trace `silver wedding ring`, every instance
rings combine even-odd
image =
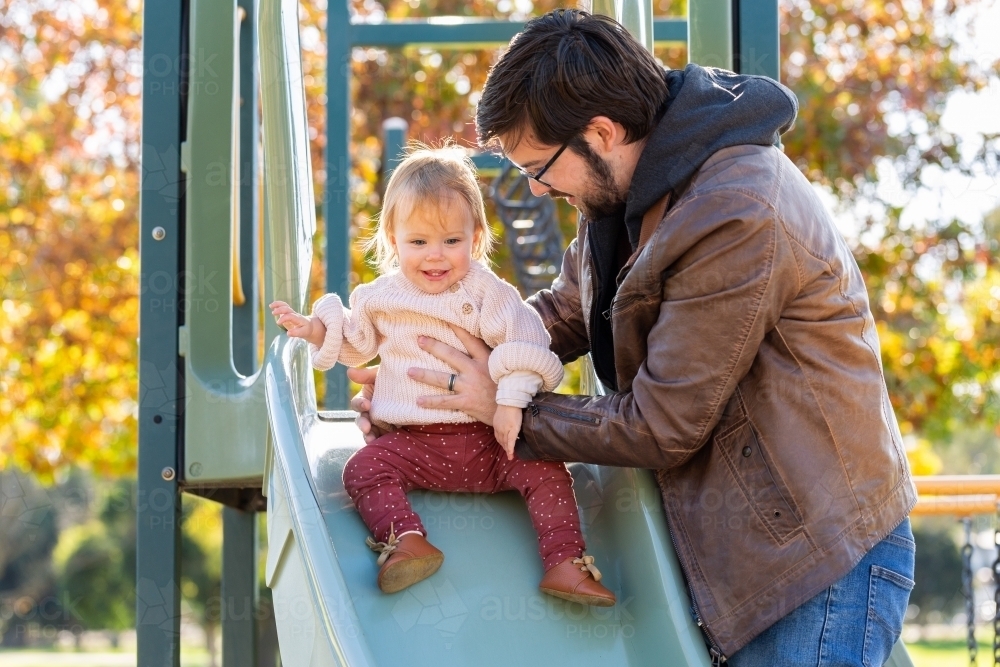
[[[454,386],[457,376],[456,374],[451,374],[449,380],[448,386],[448,390],[449,392],[453,392],[454,390]]]

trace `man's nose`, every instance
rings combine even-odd
[[[547,193],[552,189],[549,186],[533,179],[529,178],[528,180],[529,188],[532,194],[537,197]]]

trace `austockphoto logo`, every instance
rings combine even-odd
[[[158,628],[162,632],[169,636],[178,636],[180,620],[178,615],[174,613],[174,602],[181,594],[176,582],[172,581],[162,586],[150,579],[144,577],[139,579],[136,589],[137,607],[136,624],[138,630],[142,630],[141,626]]]
[[[23,596],[15,598],[0,598],[0,622],[5,626],[35,624],[45,627],[60,628],[66,628],[79,624],[82,618],[77,609],[83,598],[79,597],[72,598],[64,594],[60,596],[48,596],[36,599],[30,596]]]
[[[594,607],[578,603],[573,603],[545,595],[525,596],[488,596],[482,599],[478,615],[483,621],[526,622],[550,621],[563,626],[566,637],[611,638],[621,637],[629,638],[635,635],[634,618],[630,608],[634,601],[634,595],[623,599],[619,596],[619,602],[614,607]]]
[[[438,493],[426,492],[413,494],[409,499],[413,512],[417,514],[426,529],[431,532],[446,531],[468,532],[473,531],[491,531],[498,525],[493,504],[493,500],[489,494],[473,493]],[[383,498],[372,493],[362,496],[363,512],[378,514],[396,509],[396,501],[392,498]],[[332,497],[343,493],[340,503],[343,509],[352,511],[356,508],[346,492],[342,492],[339,483],[325,484],[324,488]],[[335,476],[338,468],[338,461],[331,460],[326,464]]]
[[[22,300],[33,294],[48,289],[53,285],[44,272],[31,271],[27,261],[27,256],[23,256],[23,260],[17,261],[6,275],[0,275],[0,299]]]
[[[433,584],[429,579],[408,588],[394,605],[391,613],[399,628],[405,633],[415,628],[433,629],[444,641],[444,647],[449,650],[452,646],[452,640],[460,630],[468,616],[469,611],[451,582],[447,579]]]
[[[177,273],[166,271],[155,271],[145,276],[145,280],[139,289],[140,296],[147,295],[158,297],[171,296],[178,293],[190,298],[194,296],[208,296],[220,298],[226,295],[219,289],[226,287],[217,270],[208,271],[201,269],[197,271],[184,270]],[[183,300],[178,304],[184,313]]]
[[[144,196],[159,195],[158,205],[166,205],[171,208],[170,212],[174,213],[185,191],[186,177],[180,170],[180,149],[178,145],[171,145],[161,151],[153,144],[143,144],[142,151],[141,174],[141,188]]]
[[[412,509],[420,515],[425,526],[429,530],[472,531],[491,531],[496,525],[489,494],[426,493],[413,496],[411,503]]]
[[[215,68],[218,64],[219,53],[206,53],[205,49],[200,48],[193,54],[184,53],[173,58],[164,53],[147,54],[143,69],[144,78],[147,79],[146,92],[153,95],[199,94],[214,95],[220,93],[220,78]],[[183,80],[183,72],[187,72],[187,79]]]
[[[291,637],[301,640],[312,640],[323,625],[318,616],[314,601],[310,595],[286,595],[280,586],[273,591],[273,612],[276,624],[284,628]],[[338,636],[356,638],[362,635],[361,626],[354,611],[354,603],[347,594],[336,594],[332,599],[327,598],[327,613],[337,630]]]
[[[20,531],[20,539],[25,538],[31,540],[35,539],[37,531],[41,529],[49,514],[53,509],[53,504],[46,491],[27,476],[16,472],[0,473],[0,535],[11,534],[1,529],[5,527],[16,528]],[[8,526],[15,521],[18,526]]]

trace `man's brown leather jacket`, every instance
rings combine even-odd
[[[883,377],[877,333],[862,277],[850,250],[805,178],[776,147],[738,146],[716,152],[695,175],[686,190],[670,205],[665,201],[644,219],[641,244],[620,273],[611,311],[618,392],[597,398],[540,393],[526,411],[518,456],[655,469],[675,546],[707,638],[729,656],[777,620],[845,575],[874,546],[905,518],[917,498]],[[595,281],[583,224],[552,287],[529,299],[547,325],[554,350],[565,363],[589,352],[589,321]]]

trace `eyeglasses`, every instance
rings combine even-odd
[[[549,188],[554,187],[549,184],[541,179],[541,178],[545,173],[555,162],[570,144],[571,140],[566,140],[548,162],[536,173],[532,174],[520,167],[516,167],[523,175]]]

